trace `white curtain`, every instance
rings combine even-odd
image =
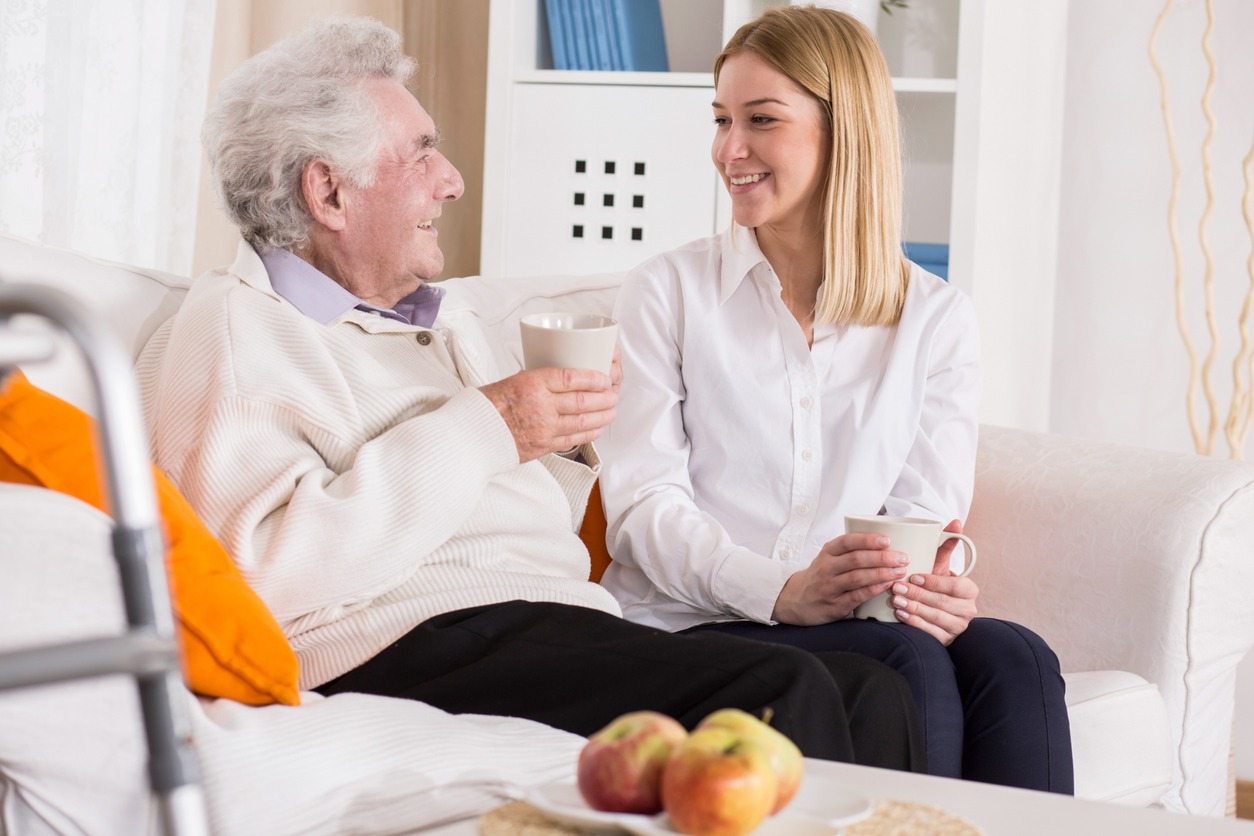
[[[186,275],[191,271],[201,153],[198,135],[205,108],[213,32],[215,0],[0,0],[0,232],[70,248],[96,256]]]

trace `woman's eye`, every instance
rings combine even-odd
[[[761,115],[756,115],[752,117],[752,122],[755,124],[766,124],[776,121],[772,117]]]
[[[730,119],[724,116],[716,116],[713,121],[716,126],[724,126],[730,124]]]

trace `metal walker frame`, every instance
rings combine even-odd
[[[7,327],[10,316],[31,313],[57,325],[77,344],[86,362],[98,405],[98,431],[107,492],[114,521],[112,545],[119,572],[128,628],[123,635],[88,639],[0,653],[0,691],[119,673],[130,674],[136,681],[149,757],[147,773],[158,804],[159,825],[169,836],[200,836],[209,832],[183,687],[165,566],[165,550],[150,460],[130,357],[106,328],[69,295],[43,286],[0,283],[0,379],[11,366],[49,360],[57,350],[51,334],[15,331]]]

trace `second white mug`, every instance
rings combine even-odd
[[[975,564],[977,556],[975,545],[967,535],[943,531],[944,526],[941,522],[922,518],[878,515],[868,516],[846,516],[846,532],[885,534],[890,540],[889,550],[906,554],[910,558],[905,579],[916,573],[933,573],[937,549],[947,539],[959,539],[967,546],[967,555],[961,576],[967,576]],[[854,612],[854,617],[889,622],[897,622],[891,602],[892,592],[888,590],[875,596],[857,607]]]

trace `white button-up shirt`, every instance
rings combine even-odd
[[[781,284],[758,247],[753,230],[736,229],[648,260],[626,278],[616,304],[624,375],[616,419],[598,445],[605,465],[600,479],[613,561],[602,580],[630,620],[674,631],[705,622],[739,619],[768,623],[785,579],[809,564],[827,541],[843,533],[845,514],[915,515],[939,520],[966,519],[973,488],[980,388],[979,341],[974,310],[968,296],[914,265],[902,316],[897,326],[815,325],[812,349],[781,298]]]

